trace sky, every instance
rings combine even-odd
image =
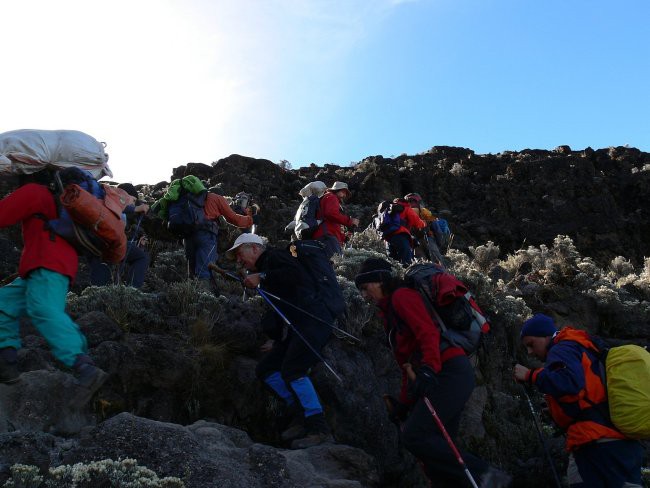
[[[627,145],[650,152],[650,2],[643,0],[256,0],[0,0],[0,48],[2,63],[0,83],[4,95],[0,110],[0,132],[18,129],[75,129],[106,142],[115,181],[148,184],[170,179],[173,168],[189,162],[211,163],[232,154],[289,162],[295,168],[313,163],[347,165],[373,155],[417,154],[437,145],[468,147],[481,154],[529,148],[548,149],[565,144],[577,149]]]

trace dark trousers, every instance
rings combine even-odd
[[[574,462],[570,462],[568,473],[568,480],[571,488],[616,488],[637,485],[641,488],[641,470],[643,459],[643,449],[639,441],[627,440],[617,440],[605,442],[594,442],[581,447],[572,454]]]
[[[199,230],[183,240],[185,253],[188,263],[188,277],[208,280],[210,278],[210,271],[207,264],[217,261],[217,235],[212,232],[205,230]]]
[[[428,477],[434,482],[438,479],[457,482],[461,487],[466,480],[466,476],[460,467],[451,449],[423,400],[419,399],[403,425],[402,435],[404,446],[423,463]],[[442,370],[437,376],[439,382],[434,391],[429,395],[429,399],[449,435],[454,439],[458,432],[462,411],[474,388],[474,372],[467,356],[458,356],[443,363]],[[462,457],[474,478],[479,479],[489,466],[487,462],[469,453],[461,452]]]
[[[411,238],[409,234],[405,233],[399,233],[391,236],[388,241],[388,248],[389,256],[403,264],[409,265],[413,259],[413,250],[411,246]]]
[[[336,254],[342,254],[341,244],[335,236],[328,234],[317,239],[325,245],[325,251],[329,259]]]
[[[119,266],[119,277],[113,277],[111,266],[102,262],[100,258],[93,256],[88,258],[88,262],[90,270],[90,281],[92,285],[99,286],[103,286],[112,283],[116,283],[123,280],[125,285],[139,288],[143,285],[146,273],[149,266],[149,254],[141,248],[134,242],[129,242],[127,248],[127,252],[124,259]]]
[[[274,372],[279,371],[284,381],[288,383],[296,379],[307,375],[309,369],[320,361],[318,357],[305,342],[306,340],[319,354],[331,336],[331,329],[324,324],[315,323],[306,328],[302,328],[300,332],[305,340],[301,339],[295,332],[289,331],[287,337],[284,341],[275,341],[272,349],[261,359],[256,368],[257,377],[263,380]]]

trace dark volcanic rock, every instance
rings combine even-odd
[[[253,443],[244,432],[215,423],[200,421],[187,427],[144,419],[123,412],[83,435],[76,447],[62,454],[61,462],[67,464],[108,458],[115,459],[129,457],[143,460],[147,467],[164,476],[174,476],[182,479],[188,488],[221,487],[241,488],[278,486],[290,488],[303,486],[346,487],[376,486],[378,481],[374,473],[375,467],[371,457],[356,448],[335,445],[315,447],[304,451],[285,451]]]

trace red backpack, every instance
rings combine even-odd
[[[490,331],[490,325],[468,288],[452,274],[448,273],[440,266],[428,263],[411,265],[406,271],[404,277],[406,286],[419,292],[432,317],[439,325],[441,329],[441,336],[450,344],[460,347],[468,354],[474,353],[478,348],[484,335]]]

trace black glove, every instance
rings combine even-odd
[[[417,372],[415,381],[410,385],[409,390],[410,396],[416,400],[433,392],[438,383],[438,380],[435,372],[427,365],[422,365]]]
[[[384,399],[386,403],[388,411],[388,417],[391,422],[399,425],[400,423],[405,421],[408,415],[410,406],[401,402],[395,398],[389,395],[384,395]]]
[[[260,221],[259,215],[258,214],[254,214],[252,217],[253,224],[255,225],[259,225]]]

